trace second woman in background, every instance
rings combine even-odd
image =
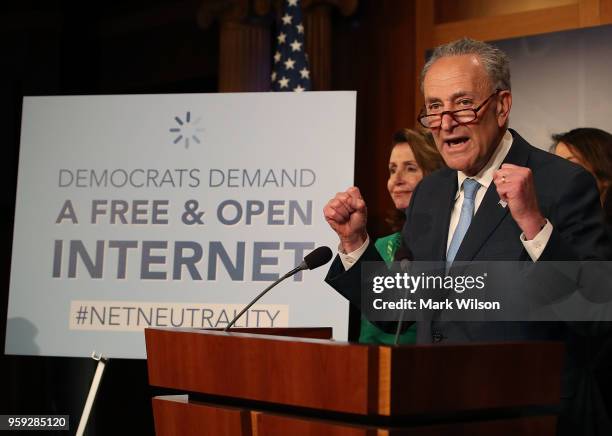
[[[570,426],[583,429],[582,435],[612,435],[612,323],[605,321],[598,322],[576,322],[568,323],[572,328],[566,346],[571,347],[577,370],[575,374],[577,389],[570,401],[572,405],[567,407],[571,412],[564,415],[564,420],[571,421]],[[594,176],[600,193],[600,199],[604,213],[604,221],[608,231],[612,234],[612,134],[598,128],[577,128],[567,132],[551,136],[554,141],[552,151],[559,156],[580,165]],[[567,425],[560,421],[558,425]]]
[[[612,188],[612,134],[598,128],[577,128],[564,133],[552,135],[554,141],[552,151],[559,156],[581,165],[595,177],[600,193],[600,198],[605,217],[605,221],[608,226],[612,226]]]

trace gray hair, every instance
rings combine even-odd
[[[463,38],[440,46],[436,47],[428,61],[424,64],[420,79],[421,91],[423,91],[423,86],[425,75],[433,64],[440,58],[473,54],[479,57],[494,89],[507,90],[511,90],[509,60],[508,56],[500,49],[484,42],[468,38]]]

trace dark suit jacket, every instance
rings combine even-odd
[[[602,222],[602,214],[597,187],[594,178],[578,165],[533,147],[512,130],[513,144],[504,162],[531,168],[541,213],[553,224],[553,232],[539,260],[543,261],[600,260],[612,260],[612,249]],[[402,233],[404,245],[415,261],[445,261],[450,217],[457,189],[457,172],[445,167],[424,178],[414,191],[410,205],[406,213],[407,219]],[[519,238],[521,231],[507,208],[501,207],[495,185],[491,183],[473,219],[454,261],[504,260],[515,261],[527,261],[531,259]],[[360,262],[365,261],[383,261],[371,243],[355,266],[345,271],[338,257],[334,260],[326,278],[327,282],[356,306],[360,306]],[[441,340],[478,340],[535,339],[527,331],[519,337],[507,337],[500,331],[488,325],[484,331],[447,331],[448,335],[443,333]],[[431,342],[433,338],[421,337],[420,342]]]
[[[512,130],[513,144],[504,162],[531,168],[541,212],[552,224],[554,230],[539,260],[608,260],[612,258],[611,246],[603,226],[599,195],[594,178],[579,166],[530,145]],[[415,261],[445,261],[450,217],[457,189],[457,171],[446,168],[437,171],[422,180],[413,194],[403,233],[403,242]],[[521,231],[507,208],[501,207],[495,185],[491,183],[473,219],[454,261],[503,260],[531,260],[519,238]],[[567,325],[559,323],[497,322],[434,322],[418,324],[417,343],[443,342],[533,340],[568,340]],[[377,261],[381,259],[371,243],[357,264],[346,272],[337,256],[326,278],[327,282],[356,306],[360,307],[360,263],[364,261]],[[576,386],[573,358],[569,356],[563,382],[564,396],[571,397]],[[387,330],[393,330],[393,323],[376,323]]]

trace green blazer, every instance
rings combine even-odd
[[[392,345],[395,341],[395,335],[385,332],[377,327],[362,316],[361,318],[359,343],[382,344]],[[392,263],[396,252],[401,242],[401,233],[397,232],[382,238],[375,241],[375,246],[384,261],[388,264]],[[414,344],[416,341],[416,322],[400,336],[399,344]]]

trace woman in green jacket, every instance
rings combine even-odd
[[[389,177],[387,183],[387,187],[395,207],[391,218],[387,220],[393,233],[385,237],[379,238],[374,244],[384,261],[388,263],[404,258],[401,254],[402,250],[398,251],[401,241],[401,231],[405,218],[404,213],[409,204],[413,191],[422,178],[444,165],[441,157],[430,134],[408,129],[402,129],[394,134],[389,161]],[[371,323],[362,316],[361,320],[359,342],[364,343],[387,344],[394,344],[395,335],[384,332]],[[400,344],[406,344],[416,343],[416,325],[414,324],[400,336]]]

